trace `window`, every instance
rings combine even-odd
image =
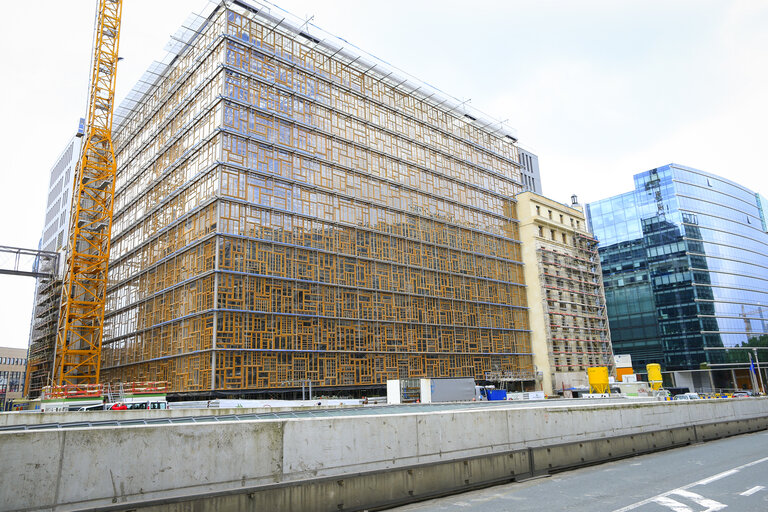
[[[536,208],[536,215],[540,215],[540,206],[537,205],[535,208]]]
[[[555,238],[555,230],[550,230],[550,235],[552,240],[555,240],[556,236]]]
[[[560,220],[560,223],[563,224],[564,222],[564,217],[561,213],[559,216]]]
[[[543,228],[544,227],[540,226],[538,228],[538,233],[540,237],[541,237],[545,236],[543,234]]]
[[[562,236],[562,241],[565,245],[567,242],[567,237],[565,233],[564,233],[560,236]]]
[[[552,219],[552,211],[550,210],[548,210],[548,218],[551,219]]]

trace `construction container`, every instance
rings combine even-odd
[[[634,371],[631,367],[627,368],[617,367],[616,370],[616,376],[618,381],[623,381],[626,376],[634,375]]]
[[[662,379],[661,368],[659,364],[655,363],[651,363],[646,365],[647,373],[648,371],[648,380],[653,390],[661,389],[662,385]]]
[[[590,367],[588,370],[588,377],[590,389],[590,393],[610,393],[609,380],[609,373],[607,367]]]
[[[442,378],[420,379],[421,385],[421,398],[423,403],[461,401],[472,401],[475,397],[475,379],[471,378]]]
[[[507,400],[507,391],[502,389],[495,389],[493,390],[487,390],[487,398],[489,401],[502,400]]]

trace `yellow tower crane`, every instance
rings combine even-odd
[[[99,384],[101,346],[106,294],[116,168],[112,139],[112,131],[122,0],[99,0],[85,131],[79,163],[75,174],[70,222],[70,236],[67,251],[52,378],[54,385]]]

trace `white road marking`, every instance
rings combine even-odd
[[[741,493],[740,494],[740,495],[745,496],[749,496],[765,488],[764,486],[756,486],[754,487],[749,489]]]
[[[505,497],[502,493],[497,493],[492,495],[481,497],[471,499],[470,501],[474,503],[475,502],[484,502],[496,500],[496,499]]]
[[[666,507],[670,509],[675,512],[693,512],[693,509],[684,504],[672,499],[665,496],[660,496],[651,500],[658,504]]]
[[[721,479],[739,472],[738,469],[732,469],[712,476],[702,480],[698,481],[695,485],[706,485],[717,480]]]
[[[626,512],[640,507],[653,502],[657,502],[657,498],[661,498],[666,497],[678,491],[684,491],[698,485],[709,483],[716,476],[715,480],[728,476],[745,468],[749,467],[768,461],[768,456],[760,459],[750,462],[721,473],[666,492],[613,511],[614,512]]]
[[[686,498],[703,507],[707,507],[703,512],[715,512],[727,508],[727,505],[711,499],[705,498],[704,496],[681,489],[681,490],[672,491],[673,494]]]

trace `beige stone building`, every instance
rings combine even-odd
[[[525,192],[517,195],[523,258],[532,333],[531,341],[535,365],[541,388],[549,395],[559,390],[588,385],[587,367],[607,366],[613,375],[614,366],[596,238],[588,231],[583,210],[577,205],[570,207],[532,192]]]
[[[22,397],[24,382],[27,353],[26,349],[4,347],[0,347],[0,411],[5,411],[10,410],[12,400],[17,399]]]

